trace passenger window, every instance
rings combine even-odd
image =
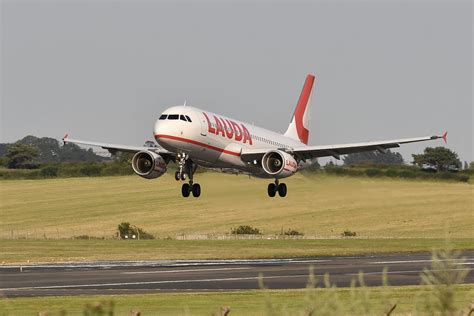
[[[185,121],[187,121],[185,117],[183,116],[185,115],[180,115],[180,120]]]
[[[187,118],[188,122],[192,122],[192,121],[188,115],[184,116]]]
[[[179,115],[175,114],[170,114],[172,115],[168,115],[168,120],[177,120],[179,119]]]
[[[167,116],[166,114],[162,114],[159,118],[159,120],[166,120]]]

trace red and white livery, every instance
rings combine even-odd
[[[186,105],[174,106],[166,109],[158,118],[154,127],[154,138],[160,147],[141,147],[109,144],[71,139],[66,135],[63,139],[64,143],[73,143],[91,146],[98,146],[108,150],[112,153],[119,151],[134,153],[131,166],[136,174],[147,179],[156,179],[166,172],[168,163],[172,161],[178,163],[178,169],[175,174],[175,180],[187,181],[182,186],[182,196],[187,197],[191,195],[198,197],[201,193],[201,186],[194,182],[193,176],[198,166],[220,170],[226,172],[250,174],[257,177],[275,179],[268,186],[268,195],[273,198],[277,193],[283,198],[287,193],[287,185],[279,181],[310,165],[318,157],[332,156],[339,159],[341,155],[374,150],[383,152],[390,148],[396,148],[402,144],[432,140],[440,138],[446,139],[446,133],[440,136],[431,136],[414,138],[336,145],[308,146],[311,96],[316,76],[309,74],[306,79],[292,118],[287,130],[284,134],[278,133],[224,116]]]

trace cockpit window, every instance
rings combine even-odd
[[[168,116],[168,120],[177,120],[179,119],[179,115],[177,114],[171,114],[169,115]]]
[[[188,122],[192,122],[191,118],[187,115],[184,116],[187,118]]]
[[[162,114],[159,118],[159,120],[164,120],[168,117],[167,116],[166,114]]]
[[[180,120],[185,121],[186,121],[186,119],[184,115],[180,115]]]

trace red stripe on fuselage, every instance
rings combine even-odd
[[[157,140],[158,138],[174,140],[192,144],[207,148],[213,150],[223,153],[239,157],[240,153],[227,150],[217,147],[200,142],[193,140],[185,138],[169,135],[159,134],[154,136]]]

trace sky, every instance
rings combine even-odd
[[[448,131],[448,147],[457,152],[462,160],[473,161],[473,6],[471,1],[319,1],[309,2],[287,1],[272,2],[268,1],[205,1],[197,2],[175,1],[35,1],[1,0],[1,117],[0,142],[11,142],[30,134],[60,139],[66,133],[75,138],[138,146],[152,138],[154,121],[165,108],[184,103],[283,133],[289,123],[306,75],[313,72],[316,76],[312,99],[309,143],[313,145],[334,144],[433,135]],[[422,152],[425,147],[443,145],[442,141],[403,146],[399,151],[409,163],[412,154]]]

